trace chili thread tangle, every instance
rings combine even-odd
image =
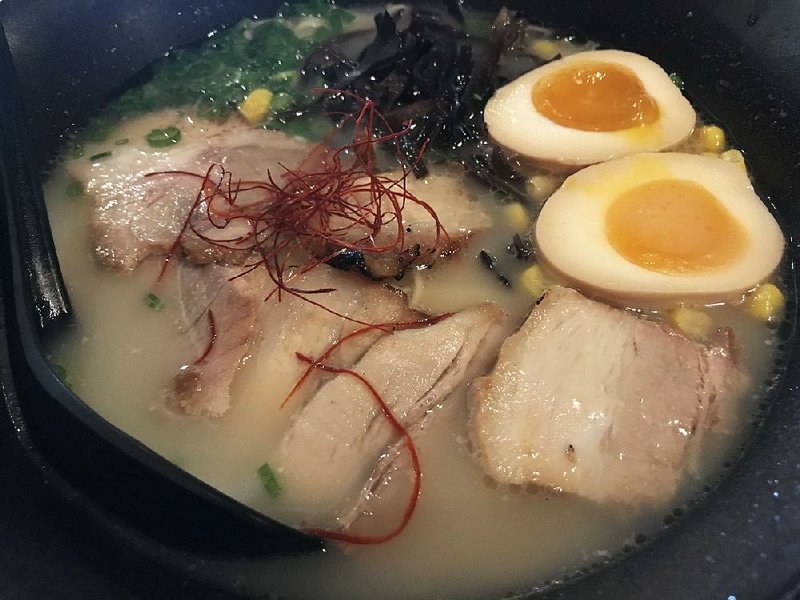
[[[421,464],[412,436],[366,377],[352,369],[333,366],[325,362],[346,342],[372,331],[392,332],[429,326],[451,316],[447,314],[408,322],[370,324],[332,310],[312,296],[334,292],[335,288],[303,289],[291,280],[351,250],[367,255],[403,255],[408,263],[451,242],[435,210],[408,190],[406,181],[415,165],[405,166],[397,140],[411,132],[412,124],[408,121],[396,132],[372,102],[341,90],[321,89],[319,93],[340,95],[358,106],[355,112],[338,114],[340,121],[332,136],[352,128],[352,140],[337,148],[330,147],[329,139],[315,146],[296,169],[281,164],[282,173],[278,176],[268,171],[264,180],[238,180],[220,164],[211,164],[204,174],[178,170],[149,173],[145,177],[172,176],[197,178],[201,184],[177,235],[163,259],[157,281],[163,279],[172,260],[198,244],[214,251],[223,261],[242,265],[242,270],[231,279],[242,277],[263,267],[273,285],[264,300],[289,294],[332,314],[362,326],[338,340],[316,359],[297,352],[296,358],[309,365],[280,406],[284,408],[315,370],[357,378],[373,397],[389,425],[403,442],[411,459],[413,479],[412,490],[400,522],[389,532],[375,536],[312,528],[308,533],[351,544],[379,544],[393,539],[404,530],[416,509],[421,487]],[[407,247],[403,210],[411,203],[429,215],[435,226],[434,241],[429,248]],[[402,170],[395,176],[378,171],[376,145],[392,147]],[[204,362],[212,351],[218,334],[212,310],[207,311],[210,341],[192,366]],[[420,160],[427,144],[423,144],[416,161]]]
[[[258,268],[264,268],[275,286],[265,299],[286,293],[306,299],[310,295],[334,291],[329,289],[300,289],[291,284],[292,279],[349,251],[356,251],[366,256],[401,255],[407,264],[448,244],[450,239],[434,209],[409,191],[406,181],[414,166],[403,166],[396,176],[378,172],[376,146],[387,145],[394,148],[398,162],[403,165],[397,140],[411,131],[411,121],[404,123],[401,130],[395,131],[371,101],[343,91],[324,89],[318,93],[339,94],[353,101],[359,108],[352,114],[338,114],[340,121],[333,134],[352,129],[352,141],[334,149],[324,142],[315,146],[297,168],[280,165],[283,171],[278,178],[269,171],[264,181],[237,180],[222,165],[212,164],[204,175],[178,170],[149,173],[146,177],[170,175],[200,179],[199,189],[176,238],[166,253],[159,276],[163,278],[171,261],[179,252],[199,243],[212,250],[225,261],[244,265],[240,277]],[[407,247],[403,212],[408,204],[414,204],[431,217],[434,225],[434,241],[429,248]]]

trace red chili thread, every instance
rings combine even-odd
[[[205,360],[211,352],[216,341],[217,333],[213,311],[210,308],[207,312],[207,316],[209,328],[209,339],[206,347],[202,355],[195,360],[192,364],[193,367]]]
[[[412,462],[413,478],[412,492],[410,496],[401,520],[395,528],[385,534],[376,536],[353,534],[339,531],[315,528],[304,530],[309,534],[347,543],[362,545],[370,545],[379,544],[389,541],[399,535],[403,531],[410,521],[416,508],[421,490],[421,467],[417,451],[412,437],[408,431],[400,422],[369,381],[359,373],[350,369],[338,368],[322,364],[297,352],[298,359],[309,364],[314,368],[339,374],[346,374],[357,379],[366,387],[380,407],[383,414],[392,427],[404,440]]]
[[[380,407],[383,414],[397,434],[404,440],[411,457],[414,480],[412,492],[400,523],[388,533],[380,536],[361,535],[322,529],[310,529],[308,533],[339,541],[361,545],[382,543],[391,540],[402,532],[410,521],[416,508],[421,488],[421,469],[416,448],[409,432],[400,422],[369,381],[362,375],[351,369],[333,367],[324,363],[339,347],[351,340],[370,331],[385,327],[390,328],[389,333],[403,330],[418,329],[432,325],[449,318],[454,313],[446,313],[413,321],[369,325],[354,331],[331,344],[318,358],[314,359],[300,353],[296,353],[297,358],[309,365],[281,405],[282,409],[307,380],[311,372],[315,369],[335,373],[346,374],[356,378],[365,386]]]
[[[316,146],[295,170],[280,164],[282,172],[278,182],[269,171],[263,181],[235,180],[222,165],[211,165],[204,175],[179,170],[150,173],[145,177],[169,175],[193,177],[201,180],[200,188],[175,240],[167,252],[158,279],[163,278],[171,261],[189,233],[211,246],[223,251],[254,253],[257,259],[245,268],[246,272],[259,267],[265,268],[276,289],[268,295],[288,293],[300,297],[324,291],[289,289],[286,275],[290,264],[304,264],[303,272],[326,262],[344,250],[355,250],[365,254],[400,253],[404,252],[405,234],[403,211],[408,202],[416,204],[429,214],[435,225],[435,244],[425,252],[436,252],[443,237],[447,242],[450,238],[432,207],[409,192],[406,183],[412,167],[404,167],[396,178],[376,173],[375,144],[389,143],[394,145],[396,155],[400,157],[398,139],[410,132],[411,122],[404,123],[403,129],[395,131],[371,101],[341,90],[317,89],[318,93],[342,95],[355,101],[359,108],[352,114],[340,114],[339,132],[346,126],[353,126],[352,141],[334,150],[323,143]],[[244,223],[246,232],[219,238],[219,233],[234,222]],[[391,232],[385,242],[377,243],[377,237],[388,226]],[[388,134],[375,135],[378,123]],[[247,193],[247,202],[241,200],[241,193]],[[307,260],[309,255],[323,258]]]
[[[176,175],[201,179],[201,185],[176,238],[165,256],[158,278],[162,279],[189,231],[203,242],[220,249],[255,254],[258,259],[245,265],[242,272],[231,279],[241,277],[260,267],[264,268],[275,287],[266,296],[265,300],[288,293],[341,318],[364,326],[340,339],[315,360],[298,353],[297,358],[310,365],[281,405],[285,405],[303,384],[314,369],[351,375],[365,385],[398,435],[404,440],[411,457],[414,477],[412,493],[400,523],[388,533],[380,536],[359,535],[321,529],[308,530],[312,534],[352,544],[378,544],[391,540],[403,531],[414,513],[420,493],[421,471],[418,455],[412,437],[368,381],[354,370],[333,367],[322,362],[347,341],[372,330],[392,331],[423,327],[447,318],[450,314],[404,323],[370,324],[337,312],[307,296],[336,291],[330,288],[308,290],[290,286],[292,279],[330,260],[345,250],[355,250],[366,254],[403,253],[405,238],[403,211],[408,201],[417,204],[429,214],[435,225],[435,242],[428,252],[435,252],[444,237],[449,243],[449,236],[432,207],[409,192],[405,183],[413,167],[404,167],[397,179],[375,173],[375,144],[392,142],[399,164],[403,164],[397,139],[411,131],[411,121],[396,132],[371,101],[341,90],[321,89],[317,93],[338,94],[355,100],[360,107],[356,114],[341,114],[340,130],[347,123],[354,127],[352,142],[333,150],[324,143],[317,145],[295,170],[279,164],[283,171],[280,184],[269,171],[263,181],[234,181],[231,174],[221,165],[212,164],[204,175],[179,170],[150,173],[145,177]],[[211,232],[223,230],[235,221],[245,221],[248,233],[221,238],[209,236]],[[211,352],[217,336],[213,312],[208,310],[210,335],[208,346],[194,364],[202,362]],[[380,246],[375,240],[382,229],[393,224],[394,236]],[[237,202],[242,192],[261,195],[245,203]],[[290,264],[297,263],[298,255],[304,258],[302,266],[287,276]],[[377,121],[387,133],[381,136],[373,135]],[[419,162],[427,146],[426,141],[417,158]],[[310,259],[305,257],[321,254],[322,258]]]
[[[337,349],[350,340],[373,330],[380,330],[389,333],[396,331],[420,328],[435,324],[451,316],[454,313],[446,313],[436,316],[428,317],[419,320],[406,322],[390,322],[379,324],[367,325],[348,334],[338,340],[329,346],[306,370],[301,376],[281,404],[279,408],[284,408],[307,380],[311,372],[331,356]]]

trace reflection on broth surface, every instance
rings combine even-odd
[[[538,257],[537,213],[566,175],[526,161],[484,134],[480,109],[499,86],[544,62],[536,53],[542,41],[557,43],[564,53],[586,50],[502,11],[490,42],[503,52],[499,66],[490,62],[483,42],[474,45],[453,16],[395,7],[372,26],[373,10],[353,13],[320,2],[268,22],[245,22],[209,45],[180,52],[156,69],[154,81],[127,93],[74,141],[47,183],[48,206],[60,261],[77,314],[74,327],[50,343],[50,361],[63,366],[71,386],[96,412],[187,471],[265,514],[332,539],[323,554],[238,565],[239,582],[248,590],[297,597],[468,597],[524,589],[603,562],[660,531],[665,516],[712,482],[745,433],[775,356],[774,324],[781,320],[781,284],[772,273],[741,284],[747,294],[706,305],[679,294],[655,308],[635,284],[614,307],[594,302],[592,287],[561,291],[571,281]],[[699,124],[679,149],[691,155],[709,152],[707,127]],[[470,30],[486,39],[494,16],[466,12]],[[486,88],[471,91],[478,112],[463,111],[465,80]],[[398,87],[397,52],[414,67]],[[685,382],[659,386],[658,407],[648,408],[652,381]],[[353,116],[335,133],[332,111]],[[321,85],[347,93],[314,94],[309,88]],[[611,177],[600,194],[619,195]],[[492,434],[479,416],[491,413]],[[580,211],[566,217],[582,224]]]

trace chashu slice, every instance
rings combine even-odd
[[[199,266],[181,263],[178,268],[181,320],[181,328],[186,330],[192,342],[193,354],[174,377],[165,391],[166,405],[175,412],[191,415],[222,416],[231,405],[230,386],[243,359],[250,351],[259,331],[258,314],[268,289],[268,278],[262,270],[256,270],[243,277],[236,277],[242,273],[240,268],[213,265]],[[213,315],[213,329],[208,315]]]
[[[664,326],[588,299],[572,289],[557,287],[550,289],[520,329],[504,343],[492,373],[476,381],[471,390],[472,438],[483,469],[491,478],[502,484],[533,484],[556,491],[576,494],[600,502],[613,502],[628,505],[656,505],[673,496],[684,471],[691,468],[694,452],[704,432],[715,424],[718,408],[732,402],[744,386],[744,377],[736,364],[730,335],[724,335],[717,345],[703,346]]]
[[[311,147],[309,143],[279,132],[253,128],[242,125],[210,126],[208,132],[198,126],[180,125],[183,136],[178,144],[162,149],[152,149],[143,141],[147,128],[157,126],[151,115],[124,123],[123,129],[110,137],[130,137],[131,143],[114,147],[110,156],[93,161],[83,158],[67,162],[69,174],[80,182],[94,203],[91,226],[96,257],[101,263],[119,270],[130,270],[148,256],[166,254],[178,238],[201,188],[202,178],[185,175],[145,175],[166,171],[181,171],[204,175],[212,164],[221,165],[237,180],[266,180],[270,172],[277,182],[285,167],[294,168],[305,158]],[[233,250],[210,244],[189,231],[183,238],[182,250],[194,262],[205,263],[217,260],[241,262],[247,254],[235,250],[235,243],[227,243]],[[230,240],[250,231],[245,223],[234,222],[223,230],[212,227],[204,205],[193,213],[192,224],[206,235],[219,239]],[[247,194],[241,194],[236,203],[248,202]]]
[[[335,290],[321,294],[308,294],[301,297],[285,294],[279,303],[276,297],[267,302],[261,311],[262,335],[254,355],[257,384],[271,390],[271,398],[282,401],[309,367],[295,355],[299,352],[310,358],[317,358],[338,341],[356,331],[365,330],[342,343],[325,363],[342,368],[350,367],[381,337],[387,334],[391,323],[416,321],[424,316],[408,308],[405,294],[384,284],[371,281],[359,274],[347,272],[321,265],[292,279],[289,285],[304,291],[327,289]],[[290,411],[300,406],[314,393],[326,374],[315,369],[291,398],[286,409]],[[364,323],[385,326],[379,329],[365,329]],[[302,298],[313,300],[314,305]],[[316,304],[325,305],[326,310]]]
[[[95,254],[101,263],[119,270],[129,270],[149,256],[167,254],[180,237],[180,250],[194,263],[222,262],[239,265],[249,257],[248,244],[240,241],[251,233],[251,224],[244,218],[211,224],[207,204],[200,196],[203,177],[212,165],[211,182],[218,183],[224,169],[234,182],[273,180],[280,185],[285,169],[318,169],[320,157],[311,143],[281,132],[252,128],[233,120],[225,125],[194,123],[185,116],[180,124],[181,142],[166,148],[150,148],[144,138],[149,129],[175,121],[175,114],[167,112],[126,120],[109,138],[130,139],[128,143],[112,148],[110,155],[92,161],[85,157],[67,162],[69,174],[82,184],[93,204],[91,225]],[[368,250],[391,241],[398,231],[391,219],[392,205],[388,198],[381,198],[384,222],[377,233],[367,226],[349,226],[339,232],[348,242],[363,241],[364,252],[349,251],[331,260],[332,265],[361,271],[376,278],[400,275],[409,264],[433,263],[440,254],[454,252],[467,237],[491,226],[491,217],[464,184],[464,172],[453,167],[419,180],[412,177],[402,178],[400,171],[383,175],[400,182],[391,189],[402,198],[402,186],[433,209],[450,236],[436,237],[436,221],[427,210],[410,200],[403,202],[403,244],[394,252],[375,253]],[[235,202],[240,206],[263,200],[263,189],[239,191]],[[317,249],[321,258],[343,249],[332,242]],[[356,194],[356,200],[367,204],[371,196],[365,192]],[[336,214],[330,226],[336,230]]]
[[[385,417],[376,401],[364,384],[349,374],[342,373],[324,384],[296,416],[277,453],[270,462],[281,484],[286,505],[293,507],[298,522],[306,526],[345,527],[354,516],[353,510],[361,503],[365,488],[376,486],[397,455],[400,437]],[[484,371],[493,359],[507,330],[505,313],[493,305],[484,305],[462,311],[421,329],[401,330],[378,340],[352,369],[367,379],[403,426],[410,431],[414,431],[430,411],[460,385]]]
[[[398,252],[380,253],[368,252],[369,248],[390,244],[398,234],[396,222],[391,204],[387,198],[381,198],[385,222],[377,235],[365,225],[360,227],[350,227],[347,232],[348,242],[358,244],[365,248],[363,252],[349,252],[334,260],[338,266],[359,270],[372,277],[401,277],[405,269],[411,265],[431,265],[441,256],[457,252],[463,243],[474,234],[487,230],[492,226],[492,217],[470,190],[466,183],[466,176],[462,169],[455,167],[441,168],[421,180],[409,175],[404,181],[399,171],[383,173],[382,177],[399,182],[391,187],[402,203],[403,243]],[[408,198],[402,199],[405,194],[415,197],[432,209],[447,234],[437,237],[437,222],[426,207]],[[364,206],[372,197],[366,192],[355,194],[357,200]],[[322,253],[330,253],[335,249],[329,246],[323,249]],[[342,225],[334,219],[332,226]],[[365,186],[369,183],[363,180]]]
[[[367,280],[360,275],[344,272],[322,265],[288,280],[292,287],[303,291],[330,290],[323,293],[274,295],[265,301],[274,285],[261,268],[242,276],[242,268],[217,265],[196,266],[182,263],[178,268],[183,325],[192,337],[194,358],[200,358],[208,347],[211,334],[208,311],[214,316],[215,339],[207,356],[200,363],[183,366],[167,389],[167,406],[189,415],[222,416],[231,406],[230,388],[239,367],[246,357],[252,356],[257,380],[270,393],[264,397],[280,403],[308,366],[298,360],[297,351],[315,358],[341,338],[364,326],[360,323],[380,324],[420,318],[419,314],[408,309],[403,294],[385,285]],[[330,357],[330,364],[344,367],[352,365],[386,330],[374,329],[351,339]],[[323,374],[315,370],[292,400],[294,406],[312,394]],[[302,298],[313,300],[313,305]]]

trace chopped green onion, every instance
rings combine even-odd
[[[673,83],[678,89],[683,90],[685,86],[684,82],[680,76],[676,73],[671,73],[669,76]]]
[[[68,389],[72,390],[71,384],[69,380],[67,371],[63,365],[55,363],[51,364],[51,368],[53,372],[56,376]]]
[[[112,151],[105,151],[93,155],[89,157],[89,160],[93,162],[99,160],[109,157],[112,155]]]
[[[129,138],[122,138],[117,140],[113,143],[118,146],[119,146],[127,144],[129,142]]]
[[[78,181],[72,181],[66,188],[66,193],[68,197],[73,198],[81,197],[84,193],[83,185]]]
[[[146,303],[149,308],[153,310],[158,311],[163,310],[164,306],[163,302],[160,297],[152,293],[147,293],[145,299]]]
[[[268,463],[264,463],[257,471],[260,480],[263,486],[271,498],[277,498],[281,492],[281,488],[273,471]]]
[[[146,135],[146,139],[151,147],[158,148],[167,147],[178,143],[181,139],[182,135],[180,130],[177,127],[172,126],[161,129],[153,129]]]

